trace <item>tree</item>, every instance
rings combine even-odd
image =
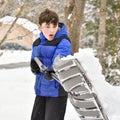
[[[82,29],[82,34],[81,38],[82,42],[82,46],[83,48],[87,47],[91,47],[98,50],[99,52],[98,58],[100,56],[101,56],[100,61],[103,68],[103,72],[105,76],[106,81],[113,85],[120,85],[120,6],[120,0],[109,0],[105,1],[91,0],[86,0],[86,5],[84,15],[84,19]],[[106,6],[105,8],[105,4],[102,5],[101,2],[106,2]],[[104,6],[105,10],[100,9],[103,8],[102,6]],[[99,43],[99,48],[97,48],[97,46]],[[101,15],[104,15],[104,17],[101,17]],[[99,51],[100,49],[101,46],[101,52]],[[103,24],[100,24],[100,20],[101,22]]]
[[[98,56],[103,69],[103,73],[105,70],[104,61],[103,57],[104,53],[104,46],[105,42],[106,30],[106,6],[107,0],[101,0],[100,14],[99,29],[98,39],[97,50]]]
[[[69,0],[69,1],[66,6],[65,9],[65,19],[67,26],[69,34],[69,36],[71,40],[73,48],[73,52],[77,52],[79,48],[80,32],[80,30],[82,22],[84,9],[86,0]]]
[[[109,19],[107,19],[106,24],[107,22],[106,27],[107,25],[106,30],[107,33],[105,45],[105,52],[106,62],[105,60],[106,66],[106,70],[105,72],[106,80],[113,85],[120,85],[120,41],[119,43],[120,39],[120,6],[119,8],[120,4],[120,0],[109,0],[108,3],[108,7],[109,7],[108,11],[109,15]]]

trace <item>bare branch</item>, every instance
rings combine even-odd
[[[4,15],[5,10],[8,3],[8,0],[5,0],[3,4],[0,9],[1,9],[0,12],[0,17],[3,17]]]
[[[5,40],[10,32],[10,31],[13,27],[16,22],[21,14],[21,13],[23,9],[24,4],[22,3],[19,11],[18,14],[17,14],[15,19],[7,31],[3,38],[0,42],[0,47],[1,45]]]

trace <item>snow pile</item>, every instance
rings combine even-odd
[[[78,58],[85,70],[93,85],[96,92],[97,92],[98,96],[99,97],[101,102],[102,102],[103,106],[104,107],[107,114],[110,120],[120,120],[120,111],[118,106],[120,105],[120,87],[118,86],[113,86],[109,84],[109,83],[105,81],[105,78],[103,74],[102,76],[102,69],[98,58],[94,57],[95,56],[93,50],[91,49],[80,49],[78,54],[77,52],[75,55],[75,57]]]

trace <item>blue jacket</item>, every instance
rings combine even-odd
[[[32,52],[32,56],[31,59],[35,58],[33,57],[38,57],[45,66],[49,68],[52,68],[53,63],[55,58],[59,55],[64,56],[71,55],[72,53],[72,47],[70,41],[65,39],[64,37],[60,42],[59,42],[57,46],[49,45],[50,46],[45,45],[46,41],[47,43],[48,41],[45,37],[41,31],[40,36],[40,40],[41,40],[40,44],[33,46]],[[52,80],[50,81],[44,78],[44,74],[41,72],[37,74],[36,75],[35,87],[35,91],[36,95],[41,96],[57,97],[62,95],[66,95],[63,93],[65,92],[61,86],[56,80]],[[66,30],[66,26],[62,23],[59,23],[59,24],[61,27],[57,33],[56,34],[54,38],[58,38],[62,36],[68,36],[68,34]]]

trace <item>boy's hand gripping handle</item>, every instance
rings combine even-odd
[[[42,63],[39,59],[40,58],[36,57],[34,59],[38,66],[39,66],[40,70],[40,72],[43,72],[45,76],[45,78],[49,80],[53,79],[58,80],[58,79],[53,69],[49,69],[44,65]]]
[[[41,72],[44,72],[47,68],[47,67],[43,65],[41,61],[40,62],[39,58],[35,57],[34,59],[37,64],[39,67]]]

